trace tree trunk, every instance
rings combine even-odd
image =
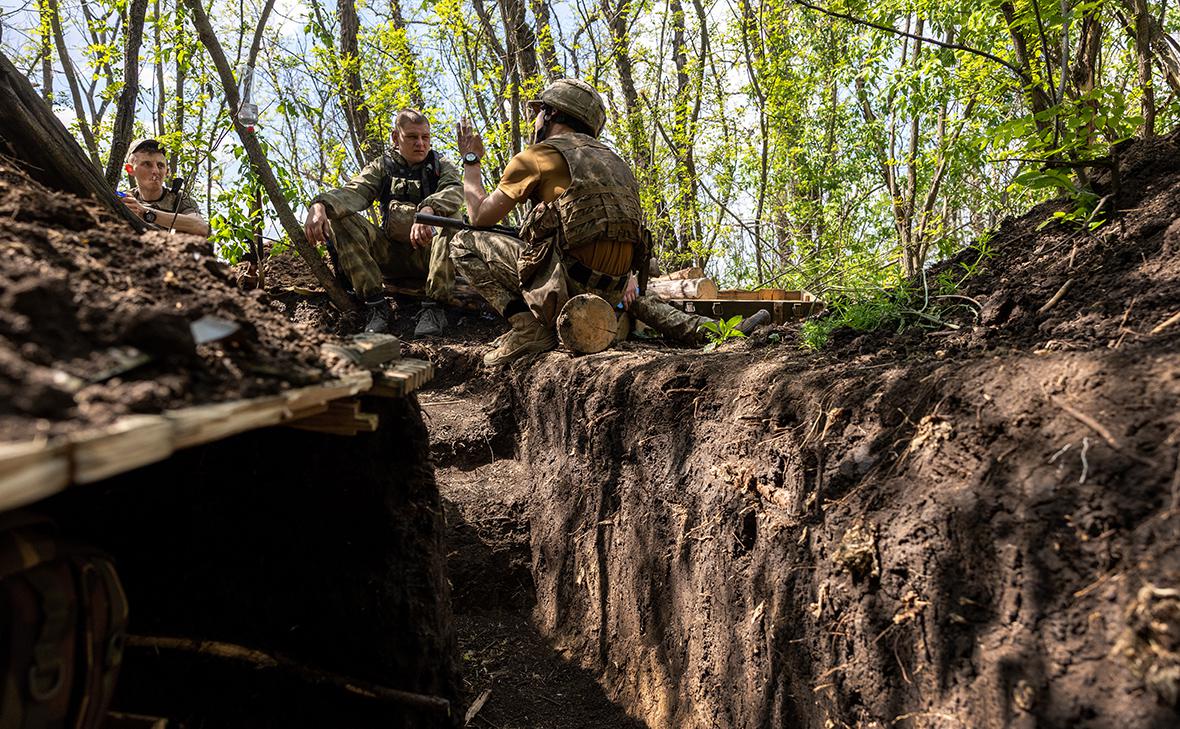
[[[1031,80],[1035,77],[1032,72],[1028,49],[1028,42],[1023,32],[1017,25],[1017,12],[1011,0],[1004,0],[1000,6],[1012,43],[1014,59],[1021,72],[1026,86],[1025,91],[1032,115],[1047,110],[1051,105],[1043,86]],[[1043,129],[1048,123],[1042,120],[1037,120],[1037,129]]]
[[[52,19],[52,11],[49,0],[38,0],[41,55],[42,85],[43,98],[51,105],[53,104],[54,82],[53,58],[52,53],[53,46]]]
[[[399,0],[390,0],[391,19],[395,28],[398,32],[398,42],[395,55],[402,68],[402,77],[412,104],[419,109],[425,107],[425,100],[417,74],[416,61],[416,56],[409,43],[407,26],[401,9]]]
[[[96,167],[100,167],[101,163],[96,141],[87,118],[87,114],[83,104],[76,74],[65,41],[60,18],[60,6],[57,0],[48,0],[50,9],[50,16],[57,49],[72,97],[77,121],[92,162]]]
[[[157,136],[166,134],[165,123],[165,105],[166,101],[164,68],[161,33],[162,18],[161,13],[161,0],[154,0],[154,43],[157,50],[155,68],[155,93],[154,126]]]
[[[342,68],[343,86],[341,90],[341,102],[347,122],[353,135],[356,140],[360,157],[359,162],[362,167],[382,153],[380,141],[370,136],[369,113],[364,101],[363,90],[359,66],[360,62],[358,41],[359,19],[353,0],[338,0],[337,7],[340,24],[340,63]]]
[[[346,294],[327,267],[318,252],[305,237],[303,230],[286,200],[257,138],[238,122],[234,113],[232,122],[239,137],[279,218],[281,224],[298,253],[304,258],[312,273],[337,307],[343,311],[352,311],[357,308],[356,303]],[[239,109],[240,103],[236,82],[220,43],[216,37],[200,0],[185,0],[192,13],[192,18],[202,43],[208,51],[223,85],[226,103],[231,110]]]
[[[130,7],[124,60],[123,87],[120,93],[116,109],[110,155],[106,168],[105,179],[112,188],[117,187],[122,173],[123,165],[131,139],[139,89],[139,57],[148,0],[132,0]]]
[[[552,81],[564,75],[561,64],[557,57],[554,37],[551,26],[549,0],[530,0],[530,7],[536,20],[537,30],[537,46],[544,68],[544,74],[547,81]]]

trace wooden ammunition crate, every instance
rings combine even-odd
[[[800,320],[823,310],[825,304],[807,291],[774,289],[762,289],[757,291],[734,290],[721,290],[716,299],[669,299],[668,303],[687,312],[718,318],[729,318],[736,315],[744,317],[752,316],[760,309],[766,309],[771,315],[771,321],[777,324]]]

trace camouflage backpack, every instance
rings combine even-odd
[[[0,729],[95,729],[103,724],[122,658],[127,619],[127,602],[110,558],[94,550],[72,545],[59,538],[50,522],[16,514],[0,515],[0,679]]]

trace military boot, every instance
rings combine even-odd
[[[509,320],[513,328],[500,341],[499,346],[484,357],[484,364],[489,367],[506,364],[529,354],[544,352],[556,348],[558,341],[555,333],[546,327],[529,311],[512,315]]]
[[[366,302],[367,318],[363,331],[367,333],[388,333],[394,319],[394,313],[388,301],[383,297],[376,301]]]

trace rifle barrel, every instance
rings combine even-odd
[[[497,225],[487,226],[474,226],[461,220],[444,216],[432,215],[419,212],[415,214],[415,222],[438,227],[464,230],[487,231],[499,233],[519,238],[519,230],[511,227]]]

